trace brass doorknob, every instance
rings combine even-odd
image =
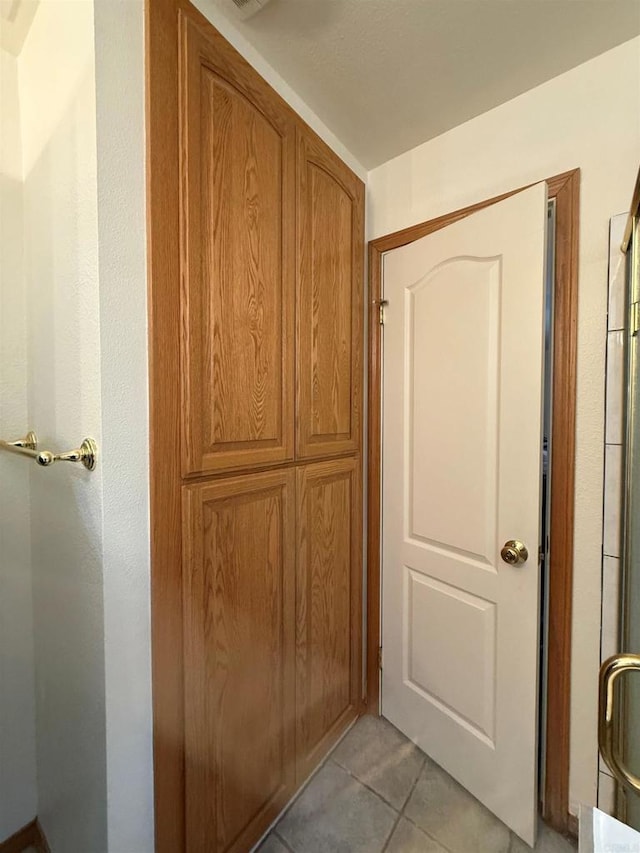
[[[528,560],[528,551],[526,547],[522,542],[515,540],[508,540],[501,550],[501,556],[504,562],[510,565],[515,566],[521,565]]]

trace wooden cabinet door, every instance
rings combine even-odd
[[[358,714],[362,693],[361,629],[362,619],[361,579],[362,575],[362,532],[359,461],[351,458],[313,464],[297,469],[298,557],[296,592],[296,745],[299,783],[312,771],[347,725]]]
[[[295,124],[289,110],[275,93],[210,27],[205,33],[192,18],[182,14],[180,21],[181,97],[179,107],[181,154],[181,199],[182,309],[181,338],[183,389],[182,398],[183,474],[268,464],[293,458],[295,218]]]
[[[359,710],[361,699],[361,467],[357,455],[361,440],[362,381],[363,185],[187,0],[150,0],[147,7],[151,419],[152,475],[152,587],[156,846],[164,853],[243,853],[252,847]]]
[[[357,451],[360,447],[362,399],[362,353],[364,185],[334,153],[314,135],[302,128],[298,132],[297,185],[298,216],[297,257],[297,456],[303,459]]]
[[[186,833],[188,853],[244,853],[259,839],[293,793],[295,766],[294,746],[295,712],[294,667],[295,639],[295,473],[288,470],[250,475],[184,487],[184,582],[185,774]]]

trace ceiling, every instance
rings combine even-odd
[[[272,0],[250,20],[242,21],[236,16],[232,0],[201,0],[200,7],[213,2],[364,166],[369,169],[631,38],[640,33],[640,0]]]
[[[0,0],[0,47],[16,56],[19,54],[34,16],[39,0]]]

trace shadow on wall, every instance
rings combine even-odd
[[[318,34],[343,17],[343,10],[348,10],[348,4],[343,0],[333,0],[329,2],[311,3],[298,0],[268,0],[267,5],[246,21],[247,36],[252,31],[272,32],[280,37],[293,36],[308,36],[311,41],[317,39]],[[230,3],[225,0],[205,0],[201,3],[195,2],[204,10],[217,8],[223,11],[239,30],[244,29],[242,20],[234,11]]]
[[[37,804],[35,757],[35,717],[31,570],[30,565],[29,475],[23,460],[4,454],[0,460],[0,841],[33,818]],[[3,52],[0,56],[0,84],[2,103],[0,126],[0,438],[16,438],[23,434],[27,420],[26,298],[23,276],[23,191],[21,175],[20,140],[16,59]]]
[[[38,812],[45,834],[56,853],[107,850],[104,625],[102,561],[102,485],[100,468],[90,473],[80,466],[61,463],[45,470],[33,465],[30,470],[31,546],[35,656]],[[87,62],[71,96],[62,103],[57,123],[41,128],[47,137],[38,141],[38,154],[24,178],[25,266],[28,312],[28,427],[36,430],[42,449],[67,450],[77,446],[86,434],[100,442],[100,362],[94,66]]]

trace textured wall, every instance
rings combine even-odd
[[[37,809],[35,743],[34,667],[29,513],[29,470],[23,459],[3,453],[0,460],[0,842],[34,818]],[[22,161],[18,91],[17,60],[0,49],[0,252],[0,438],[17,438],[23,435],[28,425],[27,398],[27,305],[24,285],[22,220],[23,212]]]
[[[43,446],[70,450],[88,434],[101,442],[100,357],[93,5],[90,0],[41,2],[19,58],[19,81],[24,157],[24,227],[26,287],[28,303],[28,414]],[[30,475],[37,716],[36,730],[39,815],[54,853],[106,850],[106,772],[102,534],[102,468],[91,474],[80,466],[58,465],[46,470],[30,465]]]
[[[153,848],[153,788],[150,649],[149,549],[147,349],[144,110],[143,0],[95,0],[101,368],[102,401],[103,551],[106,684],[108,833],[110,851],[152,852]]]

